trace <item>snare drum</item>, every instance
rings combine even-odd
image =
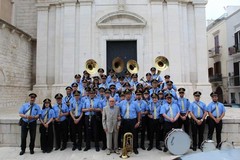
[[[225,141],[221,142],[219,145],[219,149],[221,150],[225,150],[234,149],[234,148],[233,144]]]
[[[168,133],[166,138],[165,139],[165,146],[168,148],[169,152],[175,155],[182,155],[186,153],[189,149],[190,148],[191,140],[188,134],[186,133],[181,129],[174,129]]]
[[[202,143],[200,149],[201,147],[202,152],[206,152],[216,150],[216,147],[213,140],[204,140]]]

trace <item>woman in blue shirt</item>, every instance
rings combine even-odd
[[[41,123],[40,126],[40,139],[41,149],[43,153],[50,153],[52,151],[53,147],[53,119],[55,116],[54,110],[52,108],[51,104],[51,100],[47,98],[43,101],[43,105],[41,113],[40,118],[39,117]]]

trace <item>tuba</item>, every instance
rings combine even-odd
[[[112,64],[113,70],[117,73],[121,73],[123,71],[124,67],[124,62],[121,58],[117,57],[113,59]]]
[[[158,56],[157,58],[156,56],[155,62],[155,66],[158,71],[157,75],[158,74],[159,76],[161,72],[165,70],[169,67],[169,62],[167,58],[163,56]]]
[[[98,69],[98,65],[96,61],[92,59],[90,59],[86,61],[85,64],[86,71],[90,74],[91,74],[91,75],[96,73]]]
[[[130,158],[129,157],[128,152],[131,153],[133,152],[133,134],[129,132],[128,132],[124,134],[123,140],[123,144],[122,155],[120,157],[124,159]]]
[[[134,60],[129,60],[127,63],[127,70],[132,74],[138,73],[139,69],[139,67],[138,63]]]

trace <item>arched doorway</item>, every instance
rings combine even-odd
[[[219,85],[216,89],[216,91],[218,95],[218,101],[222,103],[223,103],[223,92],[220,86]]]

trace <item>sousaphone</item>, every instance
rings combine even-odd
[[[169,66],[169,62],[167,58],[163,56],[158,56],[157,58],[156,56],[155,62],[155,66],[158,71],[158,75],[159,74],[163,71],[167,69]]]
[[[117,57],[113,59],[112,64],[113,70],[117,73],[121,73],[123,71],[124,67],[124,62],[121,58]]]
[[[127,63],[127,70],[132,74],[138,73],[139,69],[139,67],[138,63],[134,60],[129,60]]]
[[[88,73],[91,74],[91,75],[96,73],[98,69],[98,65],[96,61],[92,59],[90,59],[86,61],[85,64],[85,68]]]

